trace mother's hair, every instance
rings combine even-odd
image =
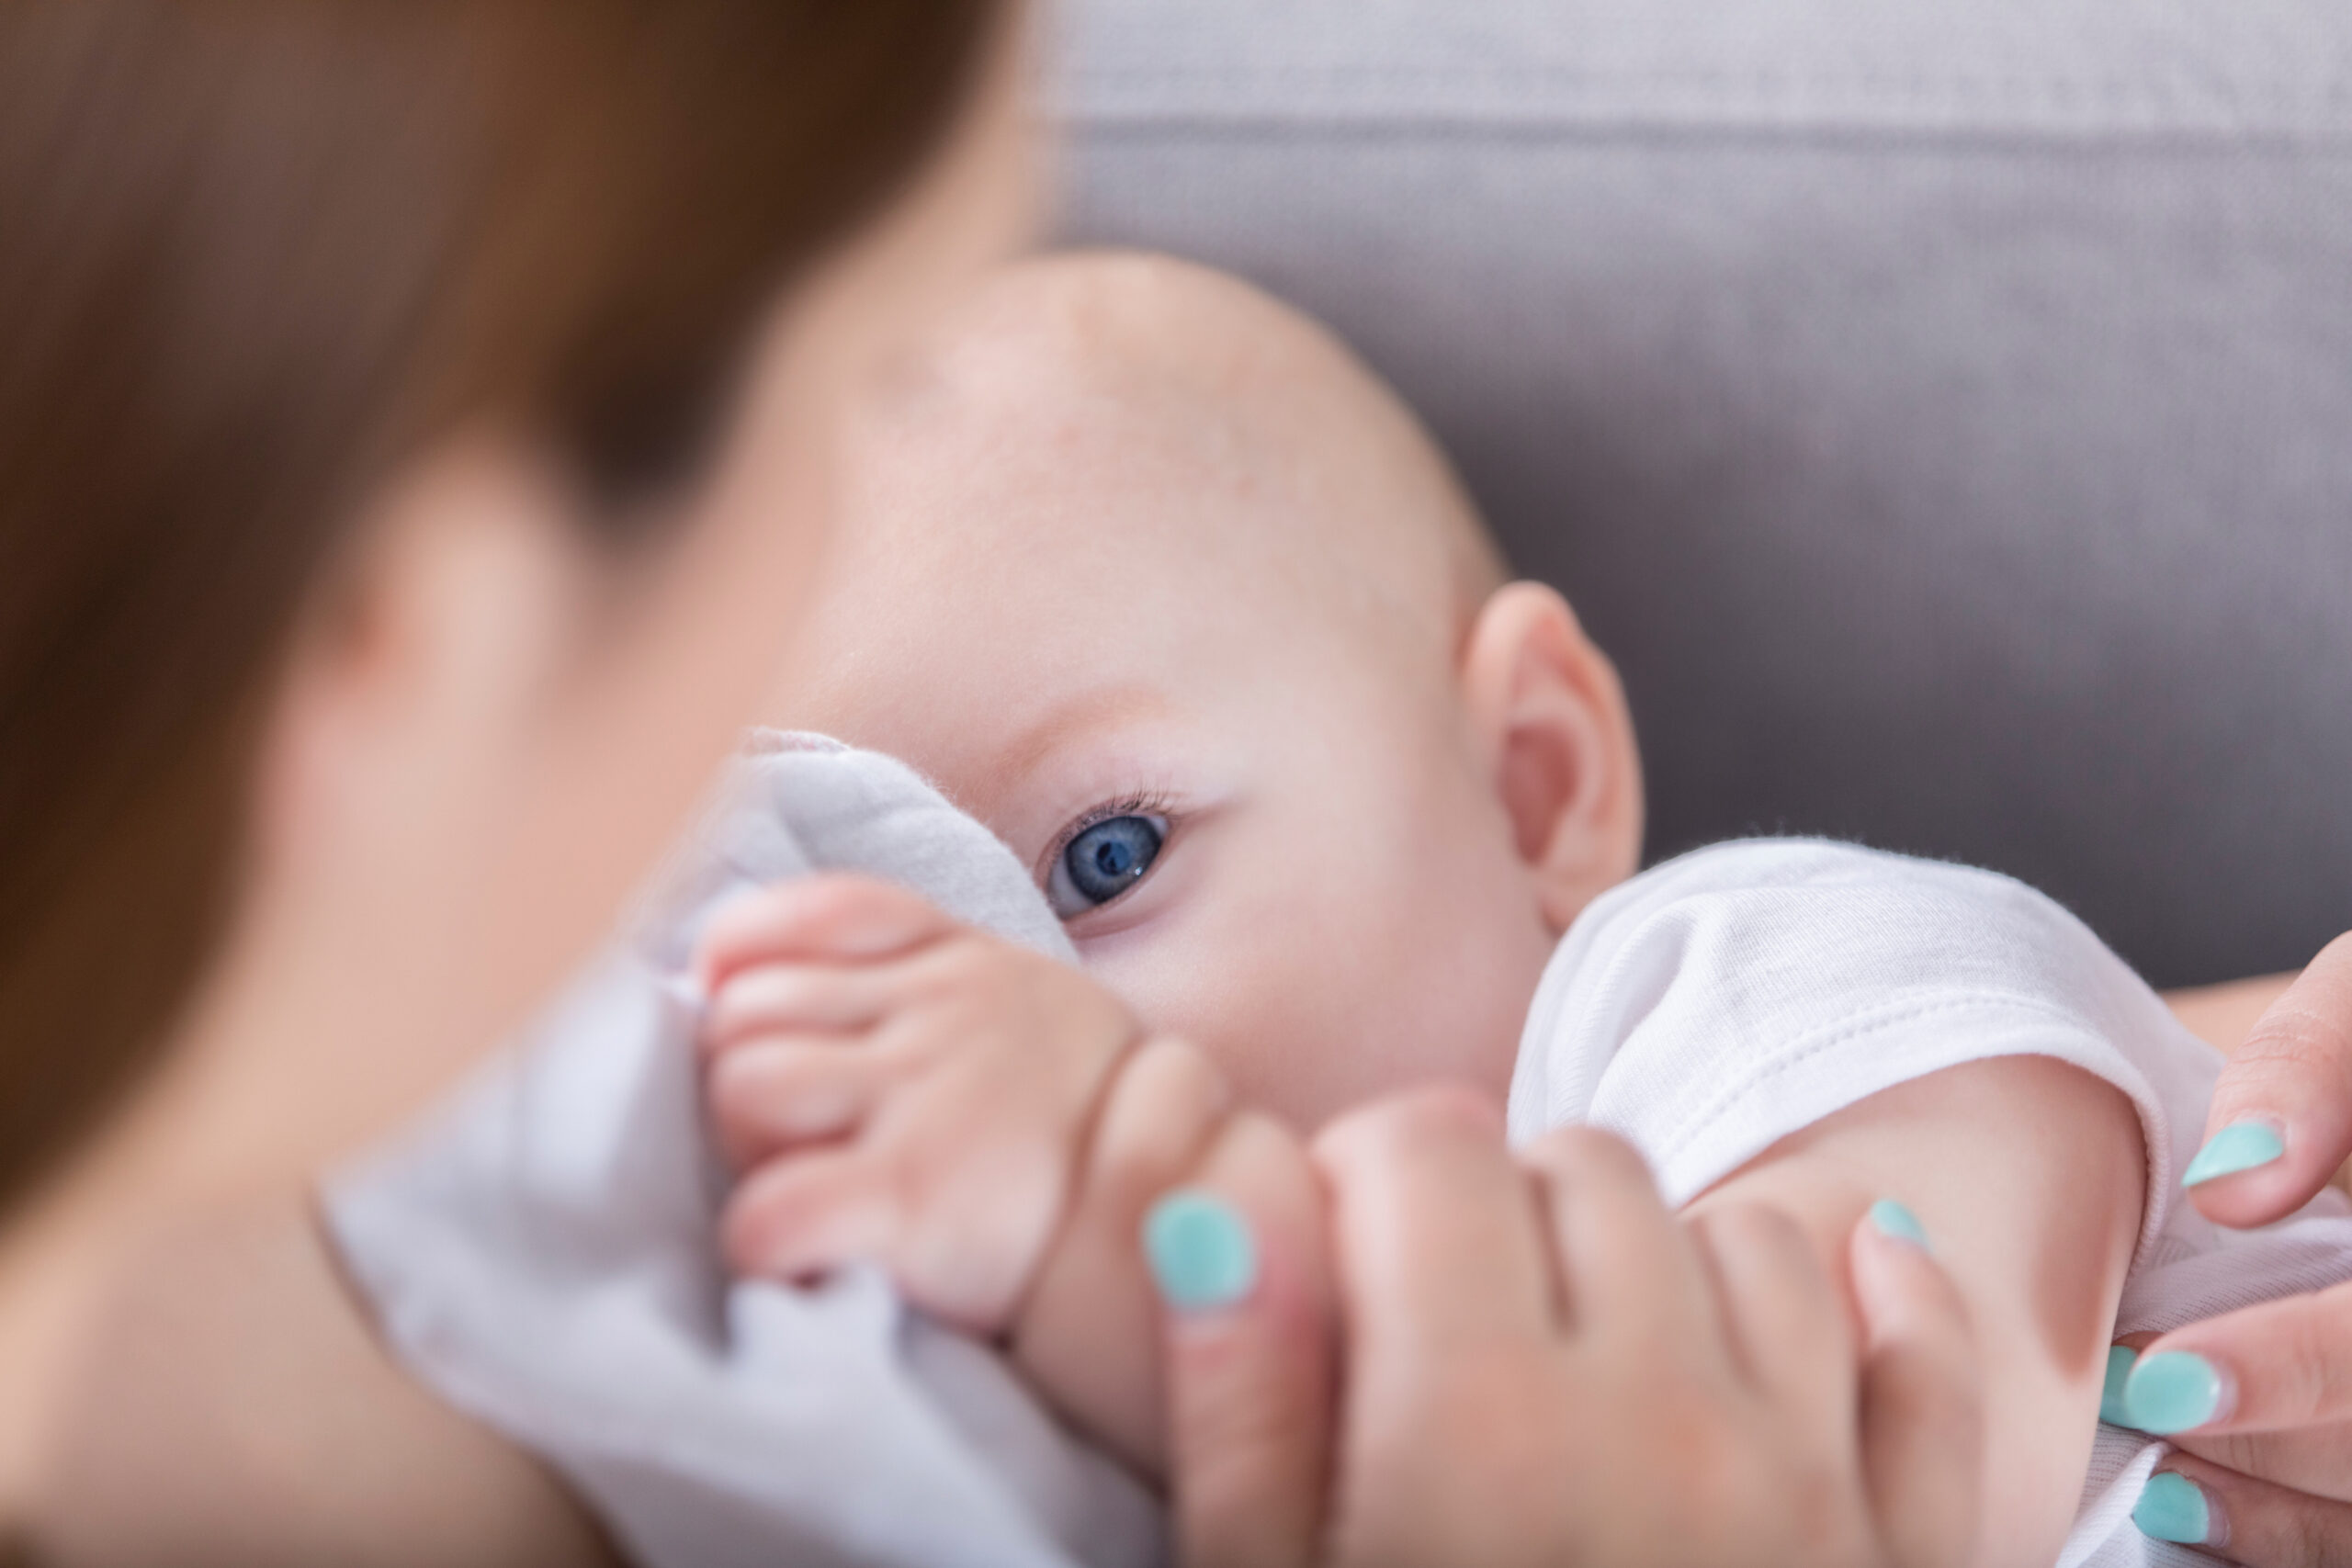
[[[951,124],[989,41],[989,0],[8,0],[0,16],[0,1212],[11,1206],[138,1075],[208,957],[232,894],[253,750],[290,630],[329,591],[365,498],[391,467],[457,427],[491,423],[542,444],[576,478],[582,519],[618,549],[648,531],[664,489],[690,475],[754,326],[779,288],[910,180]]]

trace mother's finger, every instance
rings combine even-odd
[[[1932,1258],[1906,1209],[1882,1203],[1856,1225],[1849,1256],[1865,1341],[1861,1371],[1862,1461],[1888,1562],[1897,1568],[1943,1568],[1970,1561],[1982,1517],[1983,1397],[1974,1335],[1964,1303],[1947,1274]]]
[[[1856,1360],[1849,1318],[1832,1279],[1801,1225],[1781,1212],[1761,1204],[1744,1201],[1713,1208],[1690,1222],[1722,1285],[1722,1313],[1732,1351],[1748,1382],[1790,1414],[1818,1452],[1849,1452],[1858,1396]]]
[[[2218,1433],[2298,1427],[2352,1420],[2352,1283],[2262,1303],[2202,1321],[2160,1337],[2145,1347],[2122,1386],[2121,1407],[2126,1424],[2161,1436],[2194,1430]]]
[[[1268,1118],[1245,1114],[1232,1118],[1203,1162],[1195,1184],[1161,1198],[1145,1219],[1145,1250],[1162,1300],[1171,1500],[1180,1559],[1189,1568],[1305,1568],[1319,1556],[1333,1439],[1336,1328],[1324,1238],[1327,1224],[1317,1175],[1296,1138]]]
[[[1498,1340],[1546,1338],[1555,1330],[1554,1274],[1527,1173],[1507,1150],[1500,1114],[1487,1101],[1466,1090],[1432,1089],[1397,1095],[1340,1119],[1317,1138],[1314,1154],[1330,1179],[1339,1272],[1345,1280],[1351,1360],[1363,1369],[1421,1365],[1429,1354]]]
[[[1521,1158],[1543,1173],[1558,1266],[1558,1283],[1570,1319],[1579,1328],[1605,1333],[1635,1331],[1690,1349],[1723,1344],[1721,1325],[1713,1321],[1713,1289],[1688,1233],[1667,1210],[1641,1155],[1620,1137],[1590,1126],[1571,1126],[1553,1132],[1522,1150]]]
[[[2343,1502],[2352,1502],[2352,1424],[2330,1424],[2309,1427],[2258,1433],[2182,1434],[2171,1439],[2177,1447],[2211,1463],[2297,1492]]]
[[[2352,932],[2332,942],[2267,1012],[2227,1063],[2212,1094],[2203,1148],[2188,1168],[2190,1201],[2211,1220],[2238,1228],[2271,1223],[2304,1203],[2326,1183],[2352,1152]]]
[[[2135,1525],[2152,1539],[2199,1547],[2248,1568],[2311,1568],[2352,1562],[2352,1506],[2289,1490],[2182,1454],[2169,1455],[2143,1490],[2132,1515]]]

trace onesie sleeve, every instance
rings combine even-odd
[[[2173,1126],[2198,1126],[2219,1057],[2180,1027],[2156,995],[2085,926],[2049,897],[1997,874],[1818,840],[1774,840],[1720,844],[1657,867],[1603,896],[1573,925],[1546,970],[1528,1021],[1510,1092],[1510,1124],[1515,1140],[1577,1121],[1614,1129],[1643,1149],[1670,1202],[1684,1202],[1786,1136],[1878,1091],[1964,1062],[2030,1054],[2065,1061],[2118,1087],[2138,1109],[2149,1165],[2141,1254],[2163,1233],[2177,1176]]]

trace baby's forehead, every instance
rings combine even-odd
[[[867,409],[852,477],[890,528],[924,529],[923,508],[960,501],[979,527],[966,530],[966,547],[989,547],[988,521],[1034,533],[1078,520],[1094,530],[1177,530],[1189,549],[1256,555],[1276,546],[1431,581],[1458,575],[1453,556],[1468,513],[1448,471],[1413,420],[1346,350],[1311,321],[1238,280],[1168,258],[1092,255],[1050,258],[1007,270],[960,312],[922,361]]]
[[[969,468],[977,456],[987,459],[981,479],[1010,469],[1030,477],[1092,478],[1113,467],[1129,482],[1149,482],[1182,468],[1272,473],[1312,457],[1317,441],[1351,435],[1330,383],[1336,369],[1279,344],[1280,333],[1250,332],[1253,311],[1231,292],[1192,277],[1183,288],[1156,286],[1153,272],[1118,264],[1064,265],[1024,269],[983,293],[865,412],[865,444],[887,468],[929,459]]]
[[[1110,670],[1203,693],[1238,670],[1249,682],[1303,680],[1308,665],[1382,673],[1401,690],[1448,687],[1464,614],[1500,575],[1452,474],[1410,415],[1327,333],[1248,286],[1195,266],[1152,258],[1090,256],[1028,263],[996,280],[897,380],[861,412],[853,431],[830,589],[802,641],[808,690],[831,712],[879,705],[962,724],[919,692],[1087,684]]]

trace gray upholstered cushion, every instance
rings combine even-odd
[[[1068,0],[1055,25],[1055,96],[1069,136],[1067,233],[1188,253],[1257,278],[1332,322],[1406,390],[1453,451],[1521,569],[1561,584],[1626,674],[1651,770],[1653,856],[1753,829],[1819,830],[2016,872],[2067,901],[2161,984],[2292,965],[2352,920],[2352,9],[2320,0]]]

